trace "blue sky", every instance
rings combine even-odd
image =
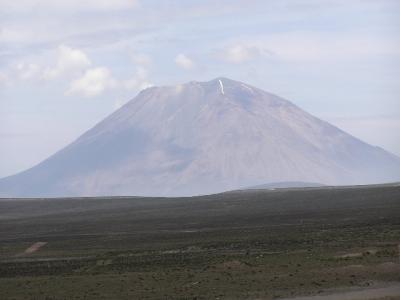
[[[70,142],[137,94],[139,90],[151,85],[169,85],[195,80],[205,81],[221,76],[243,81],[285,97],[309,112],[368,142],[400,155],[400,2],[395,0],[293,0],[259,1],[216,0],[212,1],[76,0],[0,0],[0,177],[9,175],[33,166]]]

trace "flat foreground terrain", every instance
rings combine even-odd
[[[325,300],[332,299],[400,299],[400,185],[384,185],[367,187],[323,188],[265,191],[259,190],[241,191],[191,198],[140,198],[8,199],[0,200],[0,299],[268,299],[287,298]]]

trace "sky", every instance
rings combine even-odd
[[[135,0],[0,0],[0,177],[11,175],[33,166],[62,148],[136,95],[141,89],[154,85],[173,85],[194,80],[205,81],[221,76],[245,82],[288,99],[305,110],[363,140],[400,156],[400,1],[394,0],[194,0],[187,1]]]

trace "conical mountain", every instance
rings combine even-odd
[[[328,185],[378,183],[400,180],[400,159],[380,148],[369,145],[333,126],[309,114],[285,99],[246,84],[225,78],[219,78],[206,82],[191,82],[177,86],[153,87],[143,90],[132,100],[88,131],[71,144],[31,169],[0,180],[0,196],[86,196],[109,195],[163,195],[167,196],[207,194],[272,182],[292,181],[315,182]]]

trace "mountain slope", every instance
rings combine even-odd
[[[400,179],[400,159],[380,148],[371,146],[316,118],[284,99],[243,83],[224,78],[218,78],[208,82],[193,82],[176,86],[149,88],[81,136],[76,141],[38,165],[24,172],[0,180],[0,196],[53,196],[118,195],[190,195],[211,193],[271,182],[292,181],[319,182],[325,184],[353,184],[387,182]]]

